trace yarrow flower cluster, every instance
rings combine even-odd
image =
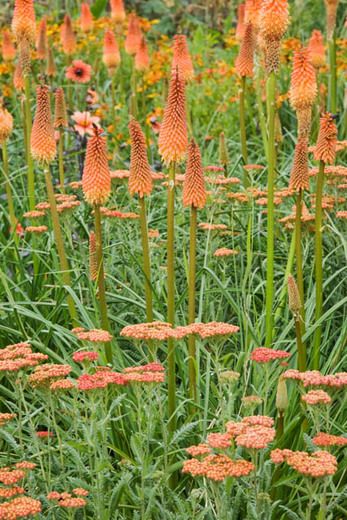
[[[279,359],[285,359],[290,357],[290,353],[285,352],[281,350],[276,350],[271,348],[263,347],[259,347],[254,350],[251,354],[250,359],[258,363],[267,363]]]
[[[44,364],[44,365],[36,367],[34,372],[29,376],[29,381],[34,387],[39,386],[49,386],[54,380],[62,378],[68,376],[72,369],[71,365],[51,364]]]
[[[39,514],[42,510],[42,506],[40,501],[27,496],[23,496],[21,497],[17,497],[7,502],[0,504],[0,518],[9,519],[13,519],[22,518]]]
[[[82,363],[86,361],[89,362],[96,361],[100,355],[96,352],[92,351],[78,351],[80,352],[75,352],[73,355],[73,359],[75,362]]]
[[[59,492],[53,491],[48,494],[47,497],[48,500],[56,501],[59,507],[68,508],[77,508],[86,507],[87,503],[86,499],[81,497],[86,497],[90,494],[88,491],[82,488],[74,488],[72,493],[64,492]]]
[[[0,372],[5,371],[9,371],[11,372],[18,371],[24,368],[33,367],[37,366],[39,363],[48,359],[47,355],[39,353],[33,353],[30,343],[25,343],[21,342],[23,343],[12,344],[0,350]]]
[[[325,391],[321,390],[310,390],[309,392],[301,397],[302,401],[303,401],[310,405],[329,404],[333,401],[332,400],[330,396]]]
[[[72,329],[72,333],[79,339],[95,343],[106,343],[112,340],[112,335],[108,331],[100,329],[95,329],[87,330],[83,328],[79,327],[79,328]]]
[[[0,413],[0,426],[2,426],[8,422],[16,417],[16,414],[12,413]]]
[[[151,383],[161,383],[165,381],[164,367],[159,363],[150,363],[145,365],[140,366],[128,367],[123,370],[125,377],[128,382]]]
[[[277,464],[285,462],[291,467],[301,474],[306,476],[310,476],[316,478],[332,475],[337,471],[337,462],[336,457],[325,451],[318,451],[311,454],[300,451],[294,451],[287,449],[276,449],[271,452],[271,459],[273,463]]]
[[[347,437],[338,436],[322,432],[318,432],[318,434],[313,437],[312,441],[315,445],[320,447],[339,446],[346,446],[347,444]]]
[[[195,334],[204,339],[216,336],[226,336],[238,332],[239,327],[229,324],[221,322],[195,323],[185,326],[181,326],[174,328],[170,324],[165,322],[156,321],[149,323],[143,323],[124,327],[120,333],[123,336],[139,340],[153,340],[164,341],[170,338],[178,339],[182,339],[188,335]]]
[[[86,391],[105,388],[111,385],[119,385],[123,386],[127,384],[127,379],[125,375],[120,373],[109,370],[102,370],[100,369],[92,374],[82,374],[77,380],[77,384],[78,390],[82,391]]]
[[[249,475],[254,469],[254,465],[252,463],[242,459],[234,460],[223,454],[214,455],[212,454],[207,456],[201,461],[195,458],[183,462],[183,466],[182,473],[189,473],[193,476],[204,476],[215,481],[222,481],[228,477],[233,477],[237,478]]]
[[[315,370],[311,371],[300,372],[297,370],[291,369],[284,372],[283,377],[287,379],[292,379],[297,380],[302,382],[304,387],[313,386],[323,386],[337,388],[344,388],[347,384],[347,372],[342,372],[334,374],[326,375],[321,374],[320,372]]]

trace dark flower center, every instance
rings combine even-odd
[[[82,77],[84,72],[82,68],[76,68],[75,70],[75,74],[80,77],[81,75]]]

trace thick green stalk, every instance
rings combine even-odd
[[[331,39],[328,43],[329,51],[329,109],[334,115],[337,110],[337,75],[336,52],[336,39],[335,32]]]
[[[16,226],[17,220],[15,214],[13,198],[10,180],[9,177],[9,170],[8,155],[7,144],[5,140],[2,145],[3,170],[5,181],[5,189],[7,198],[9,215],[11,231],[13,235],[16,244],[18,244],[18,236],[16,232]]]
[[[62,129],[60,129],[59,132],[58,153],[59,175],[60,188],[63,193],[64,193],[65,189],[65,185],[64,166],[63,154],[64,150],[64,134]]]
[[[302,307],[301,310],[302,323],[301,326],[303,334],[305,333],[305,302],[304,291],[303,268],[302,243],[301,221],[303,194],[302,190],[299,190],[299,193],[297,194],[296,207],[295,232],[295,239],[296,261],[296,278]]]
[[[274,321],[276,322],[280,317],[282,312],[285,307],[284,302],[286,297],[287,291],[287,280],[289,275],[292,271],[293,266],[294,262],[295,252],[295,229],[292,236],[292,237],[288,254],[287,263],[284,278],[285,282],[280,293],[278,307],[276,308]]]
[[[297,364],[298,370],[302,372],[306,370],[307,362],[306,348],[302,340],[303,332],[303,324],[301,316],[297,316],[295,319],[296,340],[297,342]]]
[[[245,106],[246,77],[244,75],[241,79],[241,86],[239,98],[240,125],[240,130],[241,148],[242,156],[244,164],[248,164],[247,141],[246,129]],[[247,188],[249,185],[249,181],[247,172],[244,168],[244,188]]]
[[[146,316],[147,322],[153,322],[153,302],[151,280],[151,267],[149,246],[147,221],[146,212],[146,205],[144,197],[139,197],[140,214],[141,236],[142,243],[143,261],[143,266],[145,277],[145,286],[146,308]]]
[[[98,294],[100,318],[101,325],[104,330],[110,331],[110,326],[108,318],[106,299],[105,278],[103,256],[102,231],[100,206],[96,205],[94,207],[95,229],[96,256],[97,266],[97,280]],[[111,345],[109,342],[105,344],[105,356],[108,363],[112,363],[112,352]]]
[[[191,208],[190,231],[189,269],[188,288],[188,323],[190,324],[195,322],[196,277],[196,240],[197,218],[197,208],[193,206]],[[197,385],[196,387],[197,380],[196,340],[194,335],[189,335],[188,343],[189,357],[188,363],[189,375],[189,395],[193,402],[197,403]]]
[[[275,103],[276,77],[274,72],[271,72],[267,82],[267,97],[269,110],[268,113],[268,155],[267,153],[268,163],[267,210],[267,260],[266,264],[267,268],[266,291],[266,333],[265,346],[270,347],[272,343],[273,325],[273,311],[274,289],[274,201],[275,179]]]
[[[51,175],[50,170],[48,165],[46,165],[44,171],[47,193],[50,206],[51,217],[55,241],[60,261],[60,265],[62,273],[61,274],[64,285],[71,287],[71,279],[69,265],[67,260],[63,238],[55,198]],[[75,325],[77,314],[73,299],[68,293],[67,300],[71,320]]]
[[[260,68],[258,65],[256,73],[255,87],[257,103],[259,122],[262,138],[264,149],[265,155],[267,159],[268,152],[268,140],[266,124],[266,119],[264,113],[264,109],[262,99],[262,90],[261,85]]]
[[[175,283],[174,260],[175,256],[174,245],[174,220],[175,198],[175,177],[176,163],[172,161],[169,171],[168,196],[167,217],[167,321],[173,326],[175,322]],[[176,408],[176,377],[175,354],[175,342],[171,337],[168,341],[168,352],[167,356],[168,362],[168,413],[169,417],[168,424],[169,433],[174,433],[176,426],[176,418],[175,414]]]
[[[316,293],[315,320],[316,322],[322,317],[323,297],[323,263],[322,240],[322,222],[323,216],[322,203],[324,180],[324,173],[325,163],[320,160],[316,189],[316,195],[315,210],[316,214],[315,223],[315,266],[316,288]],[[322,327],[320,324],[315,330],[313,344],[313,358],[312,363],[313,369],[319,369],[321,336],[322,334]]]
[[[32,124],[32,120],[30,104],[30,75],[27,74],[25,77],[25,100],[24,104],[25,112],[25,126],[26,132],[27,154],[26,158],[27,162],[27,181],[28,193],[29,207],[31,211],[35,209],[35,194],[34,171],[34,167],[33,160],[30,149],[30,145]]]
[[[116,134],[115,129],[115,105],[116,101],[115,90],[115,73],[116,72],[112,71],[111,84],[111,101],[112,105],[111,112],[112,121],[111,122],[113,128],[113,132],[114,136]]]

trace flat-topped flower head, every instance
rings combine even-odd
[[[317,451],[311,454],[301,451],[293,451],[289,449],[276,449],[271,452],[271,459],[273,463],[278,464],[285,462],[299,473],[305,476],[309,476],[315,478],[319,478],[334,474],[337,470],[337,458],[326,451]]]
[[[1,145],[8,139],[12,132],[13,126],[13,118],[9,111],[8,110],[2,106],[0,101],[0,145]]]
[[[118,44],[114,34],[112,30],[109,29],[105,31],[104,37],[103,54],[102,59],[105,66],[109,69],[112,74],[120,63],[121,59]]]
[[[50,163],[55,158],[56,152],[56,142],[54,136],[54,131],[52,121],[49,94],[49,90],[47,86],[38,86],[36,90],[36,98],[37,100],[36,111],[32,128],[30,145],[33,158],[38,161],[44,163]]]
[[[67,114],[65,100],[64,91],[62,87],[57,87],[55,91],[55,100],[54,123],[54,128],[63,128],[68,126]]]
[[[112,19],[115,22],[120,24],[121,23],[125,21],[126,15],[123,0],[110,0],[111,15]]]
[[[33,44],[35,40],[36,34],[36,26],[35,19],[34,4],[33,0],[15,0],[15,4],[14,9],[12,23],[12,30],[15,37],[18,42],[25,40],[29,43]]]
[[[184,79],[186,81],[193,79],[194,75],[194,70],[192,60],[190,55],[186,37],[187,36],[179,34],[181,35],[175,35],[173,39],[173,49],[172,72],[178,69],[179,73]]]
[[[144,36],[141,36],[141,40],[136,53],[135,58],[135,69],[139,71],[144,71],[148,70],[150,62],[149,54],[147,44]]]
[[[145,137],[143,133],[140,125],[135,119],[131,119],[129,125],[129,129],[131,141],[130,173],[128,187],[131,195],[138,194],[140,198],[150,194],[153,186],[151,169],[148,161]]]
[[[324,66],[326,62],[325,49],[323,35],[320,30],[313,30],[307,46],[310,61],[315,68],[318,69]]]
[[[319,432],[318,434],[313,437],[312,442],[317,446],[321,447],[340,446],[346,446],[347,444],[347,437],[338,436],[322,432]]]
[[[76,39],[75,34],[73,30],[72,23],[70,16],[67,13],[64,17],[64,21],[60,29],[61,43],[63,48],[63,52],[68,55],[70,55],[74,53],[76,49]]]
[[[84,32],[88,32],[92,30],[93,26],[93,17],[90,8],[89,4],[85,3],[81,4],[80,24],[81,30]]]
[[[140,26],[138,16],[134,13],[130,13],[128,20],[128,29],[124,47],[127,53],[131,55],[135,55],[141,42],[142,34]]]
[[[87,83],[90,81],[91,77],[92,68],[89,64],[85,63],[81,60],[74,60],[71,66],[68,67],[65,74],[66,78],[72,81],[79,83]]]
[[[309,189],[309,179],[308,156],[308,143],[306,137],[301,137],[296,144],[293,165],[292,167],[289,185],[289,189],[300,191],[301,190]]]
[[[8,62],[14,60],[16,53],[16,51],[14,45],[13,45],[10,32],[7,30],[5,30],[2,35],[2,55],[3,61]]]
[[[262,347],[257,347],[251,354],[250,359],[258,363],[267,363],[279,359],[285,359],[290,357],[290,353],[281,350],[277,350],[272,348]]]
[[[82,182],[82,187],[85,199],[89,204],[96,205],[103,205],[109,197],[111,192],[111,179],[107,156],[106,139],[103,135],[103,130],[94,126],[94,135],[88,139]]]
[[[315,160],[330,164],[334,162],[336,153],[337,135],[337,128],[335,122],[334,117],[331,113],[327,112],[321,116],[320,121],[320,126],[319,133],[316,146],[314,152],[314,156]]]
[[[172,74],[170,84],[168,97],[164,113],[163,121],[160,129],[158,145],[159,145],[159,153],[164,161],[166,163],[182,161],[185,156],[188,144],[188,138],[186,116],[185,89],[185,84],[183,79],[179,74],[177,69]]]
[[[253,60],[254,50],[254,44],[253,27],[251,23],[247,23],[245,29],[244,36],[241,42],[240,49],[238,56],[235,63],[236,71],[240,77],[252,77],[254,64]]]
[[[310,390],[308,393],[302,396],[302,400],[308,404],[310,405],[329,404],[333,401],[332,400],[328,393],[323,390]]]
[[[290,102],[294,110],[304,109],[312,106],[317,95],[317,86],[315,69],[311,62],[308,48],[302,48],[294,53],[293,68],[291,78],[291,83],[289,95],[290,95]]]
[[[188,147],[188,158],[186,172],[183,185],[183,202],[184,206],[191,206],[195,208],[203,208],[205,205],[207,196],[205,186],[203,170],[200,149],[193,139]]]

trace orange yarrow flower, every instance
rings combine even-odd
[[[112,30],[106,30],[104,36],[103,55],[102,59],[105,66],[109,69],[112,74],[115,68],[119,65],[121,60],[120,55],[118,44],[114,34]]]
[[[129,128],[131,140],[131,150],[130,171],[128,188],[131,195],[138,194],[140,198],[150,194],[152,190],[152,173],[147,156],[146,141],[140,125],[135,119],[132,119],[129,124]]]
[[[12,23],[12,30],[18,42],[25,40],[29,43],[34,43],[36,34],[35,16],[33,0],[15,0],[15,4],[14,9]]]
[[[205,187],[203,170],[202,165],[201,154],[198,146],[193,139],[188,147],[188,158],[186,172],[183,185],[183,202],[184,206],[191,206],[195,208],[203,208],[205,205],[207,196]]]
[[[173,73],[171,78],[168,97],[164,113],[163,121],[160,130],[158,143],[159,147],[159,152],[165,163],[175,162],[183,159],[186,153],[188,141],[186,115],[185,92],[185,84],[177,69]]]
[[[306,137],[300,137],[296,145],[293,165],[292,167],[289,185],[289,189],[300,190],[309,189],[308,157],[308,143]]]
[[[58,87],[55,91],[55,111],[54,124],[54,128],[60,128],[67,127],[68,125],[66,107],[63,87]]]
[[[186,37],[185,35],[175,35],[173,39],[173,52],[172,71],[178,70],[181,75],[186,82],[194,78],[194,70],[192,60],[190,55]]]
[[[106,142],[106,138],[102,134],[103,132],[101,128],[94,127],[94,134],[88,141],[87,145],[86,156],[82,180],[82,187],[85,198],[89,204],[96,205],[101,205],[105,203],[110,196],[111,188],[111,182],[110,171],[108,165]]]
[[[253,60],[254,48],[253,27],[251,23],[247,23],[242,41],[240,47],[239,55],[236,59],[235,65],[237,73],[242,77],[253,77],[253,67],[254,65]]]
[[[131,55],[135,55],[141,42],[142,35],[139,23],[139,20],[135,13],[131,13],[129,16],[127,36],[125,42],[124,47],[127,53]]]
[[[34,159],[40,162],[49,163],[55,158],[56,152],[56,144],[52,122],[48,87],[44,85],[45,86],[38,86],[36,92],[37,106],[32,129],[30,147],[31,145],[31,153]]]
[[[335,161],[337,138],[337,130],[333,115],[327,111],[320,119],[320,128],[316,146],[315,148],[314,155],[315,160],[331,164]]]
[[[317,69],[325,65],[326,61],[325,53],[324,40],[321,31],[317,30],[313,30],[307,46],[309,54],[309,59],[313,66]]]
[[[315,69],[314,68],[310,61],[309,51],[306,47],[294,52],[293,69],[291,77],[290,96],[290,102],[295,111],[307,108],[312,106],[317,95],[317,86]]]
[[[85,3],[81,4],[80,24],[81,30],[84,32],[88,32],[92,30],[93,24],[93,17],[90,8],[89,4]]]

